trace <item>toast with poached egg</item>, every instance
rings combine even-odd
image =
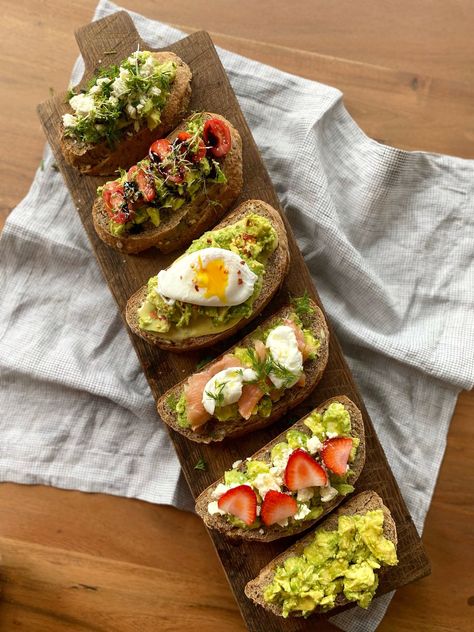
[[[248,200],[231,212],[214,229],[203,234],[170,266],[153,277],[128,300],[125,312],[127,322],[132,331],[151,344],[172,351],[181,352],[210,346],[228,337],[243,327],[260,313],[269,302],[282,283],[289,268],[289,250],[286,232],[282,218],[274,208],[260,200]]]

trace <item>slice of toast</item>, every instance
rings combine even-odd
[[[280,214],[271,206],[261,200],[247,200],[226,216],[214,229],[217,230],[235,223],[249,214],[256,213],[268,219],[272,224],[278,236],[278,246],[268,259],[265,265],[265,272],[261,292],[254,302],[251,316],[230,325],[228,329],[216,333],[176,340],[158,333],[140,329],[138,325],[138,310],[147,296],[147,285],[143,286],[128,300],[125,311],[126,320],[131,330],[151,344],[167,350],[180,353],[210,346],[229,337],[242,328],[257,316],[266,306],[282,284],[289,268],[290,258],[286,231]]]
[[[122,252],[130,254],[141,252],[151,247],[155,247],[166,254],[187,245],[220,220],[238,196],[242,188],[242,143],[238,131],[223,117],[217,114],[205,112],[203,116],[204,120],[215,118],[221,119],[229,126],[231,134],[231,148],[227,155],[219,161],[221,169],[226,177],[227,183],[210,183],[206,190],[198,193],[192,202],[184,205],[179,210],[162,213],[162,220],[159,226],[152,226],[137,234],[114,236],[109,229],[109,217],[101,196],[96,198],[92,211],[94,226],[97,233],[104,242]],[[188,119],[184,119],[167,137],[171,143],[177,136],[179,132],[184,130]],[[147,156],[148,146],[140,158]]]
[[[268,603],[264,600],[263,594],[266,587],[272,582],[276,567],[282,564],[286,559],[296,555],[301,555],[305,547],[313,541],[315,531],[320,528],[330,531],[337,529],[338,517],[342,515],[364,514],[372,510],[382,509],[384,516],[383,535],[397,546],[397,532],[395,523],[389,510],[384,504],[379,495],[373,491],[365,491],[353,497],[348,501],[310,533],[298,541],[264,567],[256,578],[247,583],[245,587],[245,595],[254,602],[277,616],[282,616],[282,611],[279,605]],[[336,609],[349,603],[342,593],[336,599]],[[379,578],[383,573],[386,567],[382,567],[378,572]],[[299,614],[289,614],[295,618]],[[329,612],[333,613],[334,609]]]
[[[222,477],[204,490],[196,500],[196,511],[203,520],[208,528],[216,529],[227,537],[252,541],[269,542],[281,538],[301,533],[309,528],[330,512],[344,500],[344,496],[338,495],[332,500],[324,504],[325,512],[315,520],[309,521],[301,521],[300,525],[289,525],[285,527],[275,524],[264,528],[262,534],[260,529],[248,529],[235,526],[228,521],[225,515],[216,514],[212,515],[208,513],[208,504],[214,500],[212,493],[219,483],[224,483],[224,478]],[[351,436],[360,438],[355,460],[351,464],[352,473],[346,481],[350,484],[354,484],[362,471],[365,461],[365,436],[363,419],[360,411],[350,399],[342,395],[329,399],[313,410],[323,412],[332,402],[341,402],[350,414],[351,422]],[[306,415],[250,457],[253,460],[270,461],[271,449],[278,443],[286,441],[286,433],[291,429],[295,429],[310,432],[303,422],[308,415]],[[245,468],[245,461],[237,469]]]
[[[64,135],[64,129],[61,136],[61,148],[65,159],[68,163],[82,172],[91,175],[113,175],[120,167],[125,169],[136,163],[147,154],[149,146],[155,139],[163,137],[178,124],[185,114],[188,108],[191,95],[191,83],[192,73],[187,64],[172,52],[156,52],[152,55],[160,62],[173,61],[176,65],[176,75],[171,87],[170,93],[161,113],[161,123],[151,131],[145,124],[136,132],[131,135],[125,134],[112,150],[106,141],[94,144],[84,142]]]
[[[205,443],[220,441],[230,436],[237,437],[272,424],[305,399],[315,387],[322,376],[328,360],[329,333],[325,319],[323,314],[317,305],[311,301],[312,313],[305,314],[301,317],[304,328],[311,330],[313,334],[320,342],[317,358],[310,360],[306,360],[303,367],[306,380],[304,387],[295,386],[285,391],[281,399],[273,403],[271,414],[266,417],[253,414],[247,421],[239,415],[235,418],[223,422],[213,418],[196,430],[180,426],[177,421],[176,413],[170,406],[168,402],[170,398],[179,399],[187,382],[187,378],[168,390],[157,402],[157,410],[163,421],[173,429],[194,442]],[[261,323],[258,329],[267,329],[282,319],[286,318],[296,310],[288,305],[283,307],[269,318]],[[220,360],[224,355],[231,354],[235,347],[250,347],[256,330],[253,331],[203,369]]]

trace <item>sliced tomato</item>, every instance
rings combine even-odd
[[[156,195],[156,191],[154,183],[153,177],[143,169],[138,169],[136,176],[136,183],[141,194],[143,198],[146,202],[150,202],[154,199]]]
[[[204,126],[203,133],[204,142],[214,157],[223,157],[231,150],[231,136],[229,127],[220,119],[213,118],[206,121]]]
[[[164,137],[163,139],[159,139],[153,142],[149,149],[149,155],[150,159],[154,162],[160,162],[172,151],[172,147],[170,141]]]
[[[113,212],[119,209],[122,205],[125,199],[123,186],[117,181],[109,181],[104,185],[102,193],[102,197],[107,210]]]
[[[185,175],[184,168],[182,167],[176,172],[171,174],[168,170],[165,174],[166,179],[170,182],[175,184],[179,184],[183,182],[184,180]]]
[[[183,143],[183,151],[191,153],[191,160],[194,162],[198,162],[202,160],[205,156],[206,152],[206,147],[203,140],[199,138],[198,148],[197,152],[190,152],[190,146],[185,142],[193,136],[189,133],[184,131],[178,134],[177,138],[179,142]]]
[[[138,170],[139,170],[137,165],[134,165],[128,170],[127,175],[127,180],[130,181],[134,181],[135,177],[137,174]]]

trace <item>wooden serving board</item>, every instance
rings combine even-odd
[[[379,595],[430,574],[430,564],[344,358],[335,335],[331,330],[329,361],[323,378],[314,392],[292,415],[291,422],[326,399],[341,394],[347,395],[360,407],[364,416],[367,450],[366,465],[357,483],[357,491],[372,489],[378,492],[390,509],[397,524],[399,565],[387,571],[380,584]],[[139,255],[124,255],[108,247],[97,236],[92,225],[91,210],[97,187],[107,179],[81,175],[64,162],[60,149],[59,137],[61,116],[66,110],[64,93],[41,104],[37,109],[46,135],[89,237],[106,280],[122,314],[129,296],[176,257],[176,253],[166,256],[152,250]],[[261,199],[280,209],[278,200],[269,177],[209,35],[205,32],[197,32],[166,48],[178,54],[190,67],[193,73],[191,109],[219,112],[230,120],[240,132],[243,141],[244,187],[239,202],[251,198]],[[243,589],[247,581],[256,576],[262,567],[291,543],[291,538],[269,544],[231,542],[215,532],[209,532],[249,630],[255,632],[298,631],[314,629],[316,621],[294,620],[283,621],[251,603],[244,595]],[[290,424],[288,417],[269,428],[239,439],[209,446],[193,443],[171,430],[170,435],[191,491],[195,497],[222,474],[236,460],[251,454]],[[140,38],[127,12],[120,12],[79,29],[75,35],[86,66],[82,86],[100,66],[118,63],[137,48],[150,49]],[[205,352],[177,355],[154,348],[141,339],[132,335],[132,341],[155,399],[192,371]],[[288,276],[281,290],[268,307],[240,336],[249,331],[286,301],[289,294],[300,295],[306,290],[321,304],[289,226],[286,221],[292,262]],[[194,466],[202,457],[208,466],[205,471],[195,470]],[[232,344],[231,340],[209,351],[216,354]],[[157,414],[156,422],[161,423]]]

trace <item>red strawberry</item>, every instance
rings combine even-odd
[[[285,484],[291,491],[296,491],[304,488],[318,486],[325,486],[327,483],[327,475],[322,466],[311,457],[307,452],[302,449],[296,449],[290,456],[288,460],[284,476]]]
[[[266,494],[264,498],[261,510],[261,519],[266,526],[270,526],[278,522],[281,522],[295,514],[298,509],[296,501],[294,498],[288,495],[274,490],[270,490]]]
[[[336,438],[327,439],[324,443],[321,452],[321,456],[326,466],[333,472],[338,475],[344,475],[346,472],[346,468],[348,460],[353,444],[351,438],[345,437],[334,437]]]
[[[254,522],[256,518],[257,500],[255,492],[247,485],[241,485],[232,488],[222,495],[218,501],[218,508],[235,516],[244,522],[245,524],[250,525]]]

